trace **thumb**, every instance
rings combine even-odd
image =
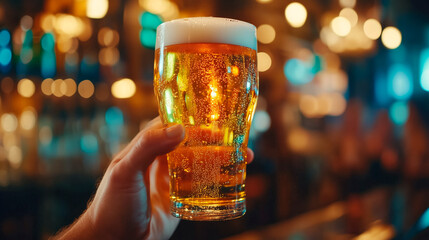
[[[179,125],[174,125],[167,128],[159,128],[157,129],[151,128],[138,135],[134,144],[129,151],[115,167],[121,176],[126,176],[133,177],[137,173],[141,171],[145,172],[156,157],[167,153],[173,150],[183,139],[186,131],[182,125],[178,124]]]

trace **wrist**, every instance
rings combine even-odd
[[[80,216],[78,220],[66,229],[62,231],[59,235],[58,235],[53,239],[60,240],[76,239],[83,240],[90,240],[105,239],[100,235],[102,235],[91,220],[88,213],[86,212]]]

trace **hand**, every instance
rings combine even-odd
[[[164,129],[159,117],[151,121],[114,159],[110,164],[100,184],[93,200],[83,215],[71,226],[58,235],[57,239],[168,239],[173,233],[180,220],[172,216],[169,207],[169,180],[167,162],[164,154],[174,150],[183,139],[185,134],[184,127],[180,125],[175,125]],[[253,152],[248,148],[248,162],[253,161]]]

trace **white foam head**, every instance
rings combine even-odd
[[[257,50],[256,30],[255,26],[249,23],[233,19],[212,17],[197,17],[193,18],[184,18],[162,23],[157,29],[156,49],[162,47],[176,44],[191,43],[222,43],[243,46]]]

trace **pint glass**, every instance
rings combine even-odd
[[[180,124],[184,125],[186,132],[184,141],[173,151],[167,154],[170,180],[170,207],[172,215],[183,219],[204,221],[233,219],[244,215],[246,209],[245,200],[246,152],[249,132],[258,94],[258,76],[256,58],[257,41],[255,27],[248,23],[231,19],[208,17],[201,17],[174,20],[161,24],[157,30],[154,73],[154,86],[161,118],[165,125]]]

